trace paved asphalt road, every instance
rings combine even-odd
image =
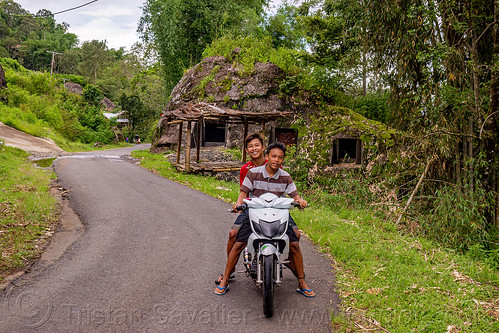
[[[61,185],[69,190],[68,195],[70,204],[84,225],[84,232],[53,264],[36,268],[16,280],[0,293],[0,332],[282,332],[329,332],[329,314],[337,305],[338,297],[334,290],[334,278],[329,259],[316,250],[312,244],[302,238],[308,284],[317,292],[317,298],[309,299],[295,292],[297,282],[289,271],[284,271],[284,283],[276,289],[275,314],[270,320],[263,317],[261,292],[244,273],[238,273],[225,296],[214,295],[214,280],[224,268],[226,237],[235,216],[226,212],[231,205],[158,176],[134,164],[131,160],[121,157],[130,153],[131,148],[94,153],[84,153],[57,159],[54,164]]]

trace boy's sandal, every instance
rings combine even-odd
[[[309,289],[297,287],[296,292],[297,292],[305,296],[305,297],[312,298],[316,296],[315,292],[310,288]],[[300,277],[297,277],[298,281],[299,279],[303,279],[306,277],[304,276]]]
[[[223,278],[223,272],[216,281],[215,279],[215,284],[218,285],[219,285],[221,281]],[[235,276],[236,275],[232,274],[229,277],[229,282],[233,281],[232,280],[233,278],[234,280]]]
[[[301,294],[305,296],[305,297],[312,298],[316,296],[312,289],[311,288],[307,289],[303,288],[304,289],[297,288],[296,291]]]
[[[214,292],[217,295],[224,295],[229,289],[229,285],[225,286],[227,287],[223,287],[217,286]]]

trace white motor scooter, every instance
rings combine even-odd
[[[263,289],[263,312],[266,317],[272,317],[273,313],[274,286],[281,284],[282,270],[282,265],[289,263],[283,259],[289,254],[289,239],[286,233],[288,227],[289,217],[289,210],[300,205],[291,198],[285,198],[279,197],[271,193],[266,193],[258,198],[244,199],[244,203],[235,209],[240,210],[249,209],[249,216],[252,232],[248,240],[247,245],[243,253],[244,257],[244,264],[247,274],[252,277],[256,284]]]

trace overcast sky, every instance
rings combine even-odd
[[[86,6],[67,12],[55,15],[55,19],[57,23],[67,22],[70,26],[68,31],[77,35],[81,43],[85,41],[94,40],[107,40],[107,47],[118,49],[124,46],[128,51],[132,45],[139,40],[138,34],[136,32],[139,20],[142,14],[141,6],[145,0],[99,0]],[[21,7],[34,14],[41,9],[46,9],[54,13],[76,7],[88,3],[93,0],[13,0],[21,5]]]
[[[67,22],[70,26],[68,31],[77,35],[81,44],[83,41],[97,40],[101,41],[106,39],[108,48],[118,49],[123,46],[129,51],[132,45],[140,40],[136,31],[142,12],[141,8],[145,0],[98,0],[90,4],[91,0],[13,0],[21,5],[21,7],[35,15],[40,9],[46,9],[55,13],[90,3],[88,5],[63,13],[54,15],[57,23]],[[282,2],[282,0],[274,0],[270,2],[275,6]]]

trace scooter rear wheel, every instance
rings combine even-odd
[[[275,260],[273,255],[268,255],[263,257],[263,310],[265,317],[272,317],[273,315],[274,286],[274,260]]]

